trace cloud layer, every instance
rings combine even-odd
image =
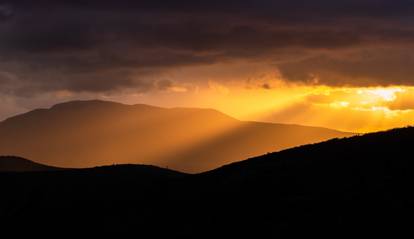
[[[187,67],[235,61],[242,59],[271,64],[286,80],[331,85],[350,85],[357,86],[380,85],[413,85],[413,47],[414,33],[413,24],[414,5],[408,0],[387,1],[383,0],[313,1],[296,0],[290,1],[250,0],[228,1],[163,1],[159,0],[125,1],[90,1],[15,0],[0,4],[0,93],[21,96],[64,90],[75,92],[107,92],[129,89],[144,92],[162,89],[164,84],[158,83],[166,80],[171,88],[177,79],[165,79],[165,72],[178,67]]]

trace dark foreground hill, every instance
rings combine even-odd
[[[19,157],[11,156],[0,156],[0,172],[20,172],[41,171],[48,171],[61,170],[61,168],[54,167],[41,164]]]
[[[412,236],[412,226],[414,222],[414,163],[412,155],[414,128],[405,128],[305,146],[270,154],[225,166],[205,173],[193,175],[181,174],[153,167],[150,176],[145,176],[146,167],[138,166],[128,166],[40,173],[0,173],[1,194],[0,219],[8,219],[0,225],[7,229],[22,228],[31,233],[46,233],[56,230],[64,234],[89,232],[98,235],[102,233],[114,233],[119,236],[129,233],[135,237],[148,238],[258,238],[326,236],[333,238],[341,237]]]
[[[10,118],[0,123],[0,155],[17,155],[44,164],[67,168],[81,168],[115,164],[149,164],[172,168],[180,171],[191,172],[198,172],[210,170],[223,165],[246,158],[305,144],[318,142],[337,137],[346,137],[352,134],[321,128],[290,125],[240,121],[212,109],[174,108],[169,109],[143,105],[128,105],[112,102],[98,101],[76,101],[59,104],[47,109],[39,109]]]

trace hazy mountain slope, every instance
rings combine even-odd
[[[10,156],[0,156],[0,172],[22,172],[41,171],[45,171],[62,170],[59,168],[53,167],[36,163],[26,159],[18,157]]]
[[[56,105],[49,109],[39,109],[6,120],[0,124],[0,154],[9,155],[18,155],[42,163],[62,167],[91,167],[99,165],[105,165],[127,163],[150,164],[173,168],[181,171],[194,172],[206,171],[241,159],[298,145],[320,141],[335,137],[349,136],[349,134],[327,129],[319,128],[264,123],[242,122],[214,110],[208,109],[201,109],[179,108],[167,109],[143,105],[125,105],[113,102],[95,101],[76,101]]]
[[[180,175],[169,177],[146,177],[146,168],[135,172],[134,166],[108,167],[104,170],[96,169],[77,170],[46,173],[0,174],[0,184],[3,194],[0,198],[0,218],[8,219],[3,223],[5,229],[19,228],[34,229],[44,226],[69,233],[90,232],[95,234],[109,233],[150,237],[187,238],[211,238],[217,235],[231,237],[267,238],[317,235],[364,236],[403,236],[412,235],[414,194],[412,188],[414,184],[414,162],[411,158],[414,128],[406,128],[299,147],[231,164],[209,172],[195,175]]]
[[[236,128],[223,133],[218,136],[195,145],[190,148],[169,156],[172,163],[168,164],[170,167],[175,168],[200,172],[199,168],[212,169],[225,164],[242,160],[251,157],[292,147],[309,143],[313,143],[337,137],[341,137],[350,136],[350,134],[314,127],[308,127],[293,125],[276,124],[255,122],[240,122]],[[187,168],[181,168],[183,164]]]

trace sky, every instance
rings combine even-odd
[[[240,119],[319,126],[354,132],[368,132],[409,125],[414,123],[414,0],[312,0],[292,0],[288,1],[252,0],[205,1],[175,0],[108,1],[102,0],[18,0],[8,1],[0,0],[0,119],[41,107],[47,107],[60,102],[81,99],[98,99],[118,101],[130,104],[143,103],[167,107],[193,107],[214,108]]]

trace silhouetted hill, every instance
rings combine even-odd
[[[184,177],[188,174],[172,170],[150,165],[123,164],[123,165],[102,166],[98,167],[91,168],[77,169],[72,169],[66,170],[67,175],[74,174],[87,176],[95,174],[101,174],[110,177],[114,176],[119,178],[120,177],[130,177],[137,178],[145,180],[162,178],[165,179],[171,179]]]
[[[112,102],[92,100],[94,101],[76,101],[59,104],[47,109],[40,109],[10,118],[0,123],[0,155],[18,155],[35,161],[44,164],[68,168],[81,168],[115,164],[151,164],[188,172],[197,172],[209,170],[242,159],[299,145],[317,142],[332,138],[349,136],[352,134],[321,128],[289,125],[239,121],[215,110],[209,109],[177,108],[168,109],[144,105],[128,105]]]
[[[414,192],[414,162],[412,158],[412,144],[414,137],[414,128],[406,128],[348,138],[331,140],[322,143],[294,148],[231,164],[202,174],[188,175],[175,174],[171,177],[157,176],[153,177],[145,176],[143,171],[135,171],[133,166],[108,167],[95,169],[37,173],[16,173],[0,174],[0,187],[3,193],[0,199],[0,220],[5,219],[1,225],[6,229],[23,228],[33,234],[37,228],[49,228],[70,234],[89,233],[121,236],[176,238],[258,238],[327,236],[332,237],[389,237],[412,236]]]
[[[23,158],[12,156],[0,156],[0,172],[20,172],[41,171],[46,171],[61,170],[61,168],[54,167],[40,164],[34,162]]]

